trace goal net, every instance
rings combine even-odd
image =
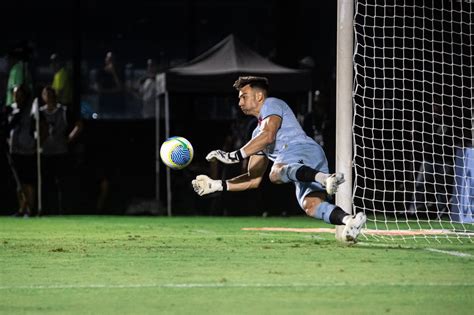
[[[370,217],[368,228],[389,232],[375,237],[392,237],[461,240],[474,241],[474,155],[472,125],[474,98],[473,47],[474,39],[473,14],[474,0],[356,0],[354,6],[354,79],[353,88],[354,114],[353,118],[354,174],[353,200],[355,211],[364,211]]]

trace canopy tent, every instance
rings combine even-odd
[[[232,86],[234,82],[239,75],[256,75],[265,76],[269,79],[271,89],[280,92],[284,92],[307,91],[311,89],[311,84],[310,73],[306,71],[288,68],[278,65],[263,57],[245,45],[233,35],[229,35],[217,44],[196,58],[185,64],[171,69],[167,72],[158,75],[159,87],[159,93],[172,92],[227,92],[231,93],[233,90]]]
[[[311,77],[309,71],[288,68],[278,65],[263,57],[248,47],[231,34],[211,48],[194,59],[182,65],[170,69],[166,72],[158,74],[156,78],[157,89],[156,118],[156,198],[160,201],[159,168],[160,128],[159,124],[160,118],[161,96],[164,96],[165,132],[165,137],[169,138],[169,93],[231,93],[235,92],[232,85],[239,76],[248,75],[263,76],[268,77],[271,91],[284,92],[308,92],[308,109],[311,105]],[[170,172],[167,168],[167,195],[168,215],[171,215],[171,203]]]

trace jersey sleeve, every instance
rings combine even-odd
[[[262,108],[260,117],[263,120],[270,116],[275,115],[281,117],[279,118],[283,118],[283,104],[278,99],[272,98],[267,98],[265,102],[263,107]]]

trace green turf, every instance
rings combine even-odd
[[[101,217],[72,216],[23,219],[0,217],[0,314],[471,314],[474,307],[474,245],[470,242],[402,242],[390,241],[385,243],[370,238],[355,246],[348,247],[337,244],[333,235],[281,232],[243,231],[242,227],[328,227],[324,223],[305,217],[285,218],[176,217]],[[446,254],[454,251],[468,254],[462,257]],[[426,248],[444,251],[435,253]]]

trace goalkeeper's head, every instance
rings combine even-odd
[[[268,94],[268,79],[264,77],[247,76],[245,77],[241,77],[234,83],[234,87],[239,91],[239,106],[245,115],[252,115],[258,117],[261,108]]]
[[[239,91],[244,87],[248,85],[253,89],[256,89],[261,90],[265,97],[268,96],[269,85],[269,81],[266,77],[250,76],[240,76],[235,82],[233,86],[235,89]]]

